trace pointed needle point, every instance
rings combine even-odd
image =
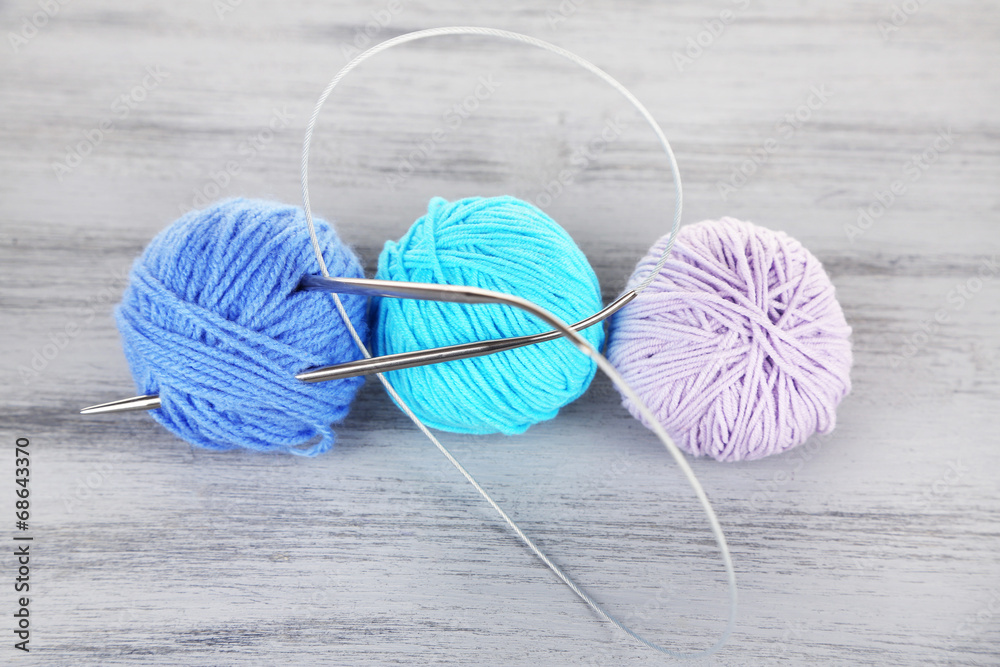
[[[87,407],[81,410],[80,414],[85,415],[117,413],[131,411],[156,409],[161,407],[160,398],[156,395],[143,395],[96,405]]]

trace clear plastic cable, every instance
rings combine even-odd
[[[737,610],[737,588],[731,555],[719,521],[703,489],[683,455],[649,409],[604,356],[563,322],[561,327],[583,353],[590,357],[640,411],[681,470],[702,506],[721,554],[729,587],[729,618],[723,633],[712,646],[702,651],[690,653],[674,651],[644,638],[610,614],[543,553],[538,547],[412,411],[394,389],[384,374],[378,374],[378,378],[401,409],[510,527],[526,546],[566,585],[601,617],[641,644],[661,653],[677,658],[698,658],[713,654],[725,644],[734,627]],[[309,198],[308,167],[311,142],[318,116],[328,97],[343,78],[363,62],[376,54],[404,43],[440,36],[472,35],[491,37],[524,43],[559,55],[582,67],[610,85],[629,101],[646,120],[657,136],[669,160],[676,194],[676,200],[670,237],[657,264],[635,289],[639,293],[649,285],[666,262],[679,229],[682,206],[682,189],[676,160],[668,140],[657,122],[637,98],[620,83],[595,65],[571,52],[544,41],[518,33],[482,27],[442,27],[403,34],[374,46],[355,57],[334,76],[320,96],[308,122],[303,143],[301,166],[301,183],[304,209],[313,248],[323,275],[330,276],[316,235]],[[371,354],[358,334],[337,295],[331,294],[337,309],[355,343],[366,358],[371,358]]]

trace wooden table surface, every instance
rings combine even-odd
[[[736,562],[741,599],[738,625],[726,648],[703,664],[1000,665],[1000,435],[1000,228],[1000,5],[985,0],[841,2],[576,0],[488,3],[379,0],[344,2],[19,0],[0,3],[0,338],[3,350],[0,599],[0,664],[35,665],[238,665],[335,664],[641,665],[665,663],[600,620],[535,559],[372,381],[365,386],[332,452],[315,459],[192,449],[141,413],[82,419],[79,407],[135,393],[110,314],[132,260],[159,229],[208,198],[243,195],[299,203],[298,162],[302,133],[316,96],[355,48],[415,29],[468,23],[525,32],[573,50],[619,78],[650,108],[674,143],[686,187],[685,223],[728,214],[787,231],[825,262],[854,333],[853,391],[840,407],[837,430],[781,456],[737,465],[691,460],[724,525]],[[618,293],[636,261],[667,227],[673,199],[666,162],[651,133],[614,92],[550,54],[496,41],[451,38],[407,46],[368,62],[339,88],[320,121],[313,163],[314,205],[373,267],[384,240],[399,237],[433,197],[511,194],[534,199],[610,121],[622,130],[545,208],[572,233],[596,267],[606,301]],[[724,625],[725,586],[718,554],[693,495],[655,437],[627,415],[609,382],[599,377],[585,397],[521,437],[443,435],[442,439],[549,554],[602,602],[652,638],[683,650],[709,646]],[[14,443],[21,436],[31,442],[31,653],[15,650]],[[457,128],[445,115],[466,104]]]

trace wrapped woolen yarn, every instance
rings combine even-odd
[[[565,230],[537,207],[516,198],[507,196],[488,198],[474,197],[452,202],[434,197],[426,212],[398,242],[387,242],[380,256],[376,279],[472,286],[514,295],[533,301],[567,322],[580,321],[601,309],[600,287],[588,260]],[[432,427],[460,433],[522,433],[532,424],[555,417],[560,408],[582,395],[594,376],[597,367],[565,338],[490,355],[390,372],[389,377],[398,393],[421,420]],[[407,299],[382,298],[373,300],[373,352],[379,356],[470,342],[533,334],[549,330],[547,325],[523,311],[500,305],[476,305]],[[603,341],[603,326],[593,326],[581,332],[598,349]]]
[[[359,377],[308,385],[294,375],[310,367],[356,360],[362,356],[347,331],[330,294],[296,290],[302,275],[319,271],[301,208],[264,201],[233,199],[185,215],[157,235],[133,265],[125,293],[115,315],[134,380],[141,394],[159,394],[161,407],[149,413],[173,433],[198,446],[218,450],[239,448],[313,455],[328,450],[336,438],[330,425],[343,420],[363,379]],[[326,222],[316,220],[316,232],[331,276],[364,277],[358,259]],[[341,301],[360,335],[366,337],[365,297],[343,296]]]
[[[837,406],[850,389],[851,330],[836,299],[834,287],[816,257],[790,236],[729,217],[682,227],[667,261],[640,296],[614,316],[610,327],[608,357],[639,394],[682,449],[697,456],[707,455],[721,461],[751,460],[786,451],[816,434],[834,429]],[[638,264],[629,284],[632,288],[653,271],[669,238],[664,235]],[[641,421],[640,413],[626,399],[625,406]]]

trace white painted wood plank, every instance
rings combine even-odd
[[[0,65],[0,280],[3,438],[31,437],[37,585],[33,590],[33,650],[23,664],[656,664],[655,657],[611,632],[541,566],[371,382],[360,396],[333,452],[315,460],[193,450],[141,415],[82,420],[76,408],[131,393],[132,386],[109,314],[132,258],[234,159],[242,169],[220,193],[299,201],[298,156],[305,119],[325,82],[346,60],[343,48],[386,2],[242,3],[220,18],[210,2],[119,3],[68,3],[18,51],[7,50]],[[1000,392],[1000,280],[991,277],[970,299],[955,296],[999,250],[998,7],[986,2],[926,3],[885,39],[878,29],[892,3],[743,2],[401,3],[403,7],[374,38],[442,24],[490,25],[529,33],[574,50],[622,80],[647,104],[674,142],[686,184],[686,221],[731,214],[792,233],[825,262],[855,332],[854,390],[841,408],[837,432],[779,457],[740,465],[693,462],[727,529],[741,584],[741,623],[726,649],[707,664],[997,665],[1000,652],[1000,558],[997,409]],[[636,260],[666,228],[673,195],[653,137],[613,94],[550,56],[500,44],[452,40],[417,45],[372,61],[340,90],[321,121],[314,163],[315,203],[373,267],[383,240],[401,235],[433,195],[513,194],[534,199],[608,119],[623,116],[625,131],[548,209],[576,237],[598,271],[606,299],[619,291]],[[653,437],[622,409],[610,384],[599,378],[583,399],[520,438],[444,436],[454,451],[553,557],[612,609],[655,638],[688,648],[707,645],[720,628],[725,588],[710,536],[683,481]],[[482,76],[502,85],[393,192],[385,180]],[[862,234],[851,226],[944,130],[954,140]],[[21,382],[16,368],[70,322],[81,330],[35,380]],[[673,58],[725,9],[735,19],[681,72]],[[724,202],[718,186],[773,136],[778,149]],[[105,119],[115,125],[61,181],[52,166]],[[142,82],[149,66],[165,75],[123,119],[110,106]],[[265,128],[277,109],[292,120],[250,156],[242,146]],[[2,25],[15,32],[38,5],[16,1],[0,7]],[[9,462],[0,475],[0,498],[12,498]],[[829,91],[828,100],[801,111],[816,87]],[[948,319],[923,340],[921,332],[940,310]],[[9,622],[14,595],[0,600]],[[13,571],[6,548],[1,572]]]

